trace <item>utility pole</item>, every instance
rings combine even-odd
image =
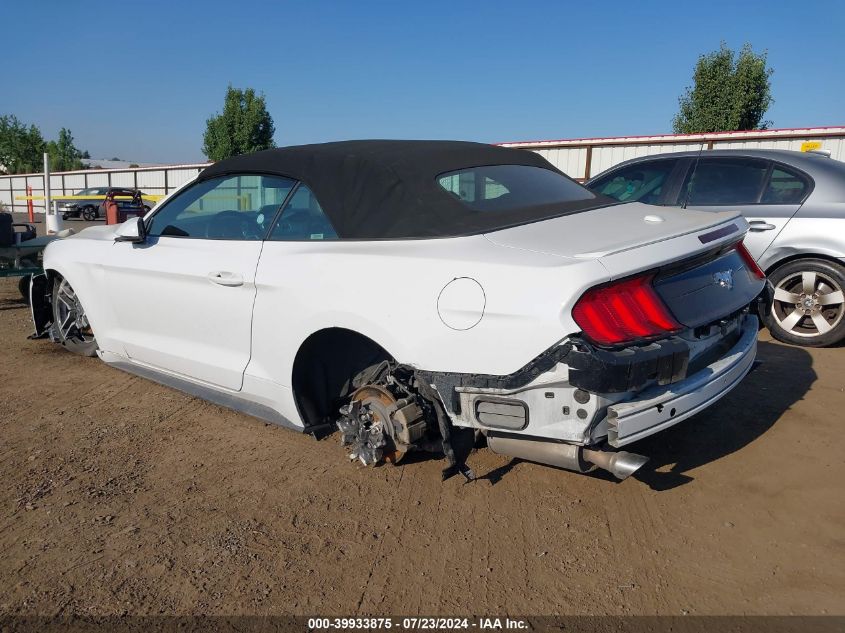
[[[54,235],[58,233],[62,230],[62,221],[58,213],[57,206],[58,202],[53,202],[51,198],[49,154],[45,152],[43,155],[44,167],[44,191],[46,226],[47,235]]]

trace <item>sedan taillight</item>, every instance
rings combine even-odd
[[[573,318],[589,339],[600,345],[616,345],[637,340],[665,336],[682,328],[669,311],[652,286],[653,275],[644,275],[588,290],[578,301],[572,310]]]

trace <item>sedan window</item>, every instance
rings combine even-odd
[[[681,201],[686,197],[686,203],[690,205],[721,205],[754,204],[759,201],[762,188],[770,165],[764,160],[741,158],[721,158],[704,158],[694,164],[682,188]]]
[[[807,181],[797,175],[776,167],[772,171],[769,182],[764,193],[761,202],[768,204],[796,204],[801,202],[806,194],[808,187]]]
[[[622,202],[638,201],[649,204],[659,204],[664,187],[673,169],[677,163],[677,159],[662,159],[649,162],[643,162],[623,167],[599,178],[588,187],[595,192],[611,197]]]
[[[220,177],[198,182],[172,199],[149,219],[148,236],[233,240],[260,240],[295,184],[294,180],[280,177],[259,175],[237,175]]]

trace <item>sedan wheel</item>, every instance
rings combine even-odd
[[[86,221],[93,221],[97,219],[98,213],[95,207],[88,206],[84,208],[82,213],[83,217]]]
[[[97,348],[97,343],[81,302],[70,284],[64,279],[56,279],[53,290],[53,330],[56,337],[69,351],[84,356],[95,356]]]
[[[797,260],[776,270],[770,277],[774,287],[773,305],[765,320],[774,337],[781,341],[808,346],[824,346],[834,344],[845,338],[845,293],[845,271],[841,266],[821,260]]]

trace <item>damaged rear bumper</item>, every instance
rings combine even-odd
[[[607,410],[607,439],[610,446],[621,447],[670,427],[708,407],[735,387],[750,371],[756,356],[758,326],[756,317],[746,317],[738,340],[726,355],[697,371],[682,381],[668,386],[656,386],[637,394],[636,399],[611,405]]]
[[[606,442],[615,447],[623,446],[676,424],[710,405],[733,388],[750,370],[756,355],[757,318],[744,312],[688,334],[643,346],[621,350],[597,350],[576,340],[556,347],[516,374],[502,377],[418,372],[421,378],[436,388],[454,425],[511,436],[571,443],[582,446],[594,446]]]

